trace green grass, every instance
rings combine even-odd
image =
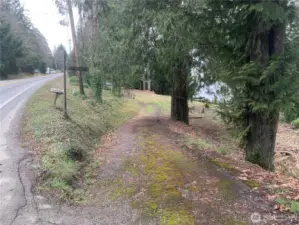
[[[69,76],[69,81],[71,85],[76,86],[78,85],[78,82],[79,80],[77,76],[71,76],[70,78]],[[85,81],[83,84],[84,88],[89,88],[89,86]]]
[[[170,113],[171,105],[171,98],[170,96],[158,95],[150,93],[136,92],[136,94],[135,99],[140,102],[142,102],[149,105],[147,108],[147,110],[149,113],[153,113],[155,111],[155,107],[154,106],[160,107],[162,109],[163,113],[168,114]]]
[[[137,101],[145,103],[151,105],[149,109],[147,107],[147,111],[151,113],[154,106],[155,104],[158,108],[159,106],[162,110],[163,114],[169,114],[171,110],[171,96],[167,95],[158,95],[153,93],[141,92],[136,92],[135,94],[135,98]],[[203,104],[204,103],[192,101],[194,102],[189,101],[189,107],[196,106],[202,107],[205,105]]]
[[[184,138],[184,142],[187,147],[191,149],[200,150],[198,151],[202,150],[206,150],[210,148],[215,147],[213,145],[209,143],[205,140],[199,138],[195,138],[189,135],[185,135]]]
[[[277,199],[276,200],[276,201],[278,204],[283,206],[287,208],[287,210],[288,208],[290,212],[295,213],[299,213],[299,202],[297,201],[293,201],[285,199],[279,198]]]
[[[103,97],[104,101],[101,105],[91,98],[91,92],[88,88],[85,96],[76,95],[72,93],[77,92],[77,88],[68,85],[68,95],[67,93],[69,119],[64,119],[62,105],[63,107],[63,98],[58,99],[56,108],[53,105],[54,95],[48,91],[51,87],[62,88],[62,79],[60,78],[39,89],[26,106],[22,130],[23,142],[36,143],[35,150],[40,153],[42,170],[47,171],[41,184],[46,189],[57,190],[62,198],[77,198],[73,194],[77,192],[71,187],[74,182],[85,176],[89,184],[92,175],[84,176],[81,171],[88,171],[88,167],[94,167],[92,156],[95,151],[101,136],[120,126],[139,112],[139,106],[134,100],[125,100],[114,97],[108,92],[103,92]]]
[[[155,107],[152,105],[148,105],[147,108],[147,112],[150,113],[154,113],[155,111]]]
[[[218,153],[225,155],[229,153],[229,152],[226,147],[222,146],[220,146],[217,150]]]

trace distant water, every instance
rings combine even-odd
[[[212,102],[214,101],[216,95],[217,98],[217,101],[225,99],[224,98],[224,96],[220,94],[220,90],[221,88],[224,84],[218,82],[214,84],[206,86],[200,89],[197,93],[196,97],[203,97],[207,99]]]

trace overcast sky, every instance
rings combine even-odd
[[[69,28],[60,25],[59,22],[64,17],[59,14],[55,4],[53,0],[21,0],[27,13],[35,27],[39,29],[42,34],[44,35],[48,42],[50,48],[53,52],[53,48],[61,43],[66,47],[67,51],[69,51],[70,45],[69,41],[71,38],[71,33]],[[77,16],[75,11],[75,21]]]

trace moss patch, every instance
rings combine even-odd
[[[117,198],[125,196],[130,197],[131,197],[136,193],[137,189],[137,187],[135,186],[126,186],[121,184],[115,188],[110,195],[110,199],[112,200],[116,200]]]
[[[223,220],[223,225],[249,225],[247,222],[241,221],[237,219],[230,217],[226,218]]]
[[[239,174],[241,172],[235,168],[231,165],[225,162],[220,161],[215,159],[210,159],[210,163],[211,162],[219,167],[224,169],[228,171],[230,174],[235,175]]]
[[[149,217],[154,217],[160,220],[160,224],[167,225],[176,225],[183,224],[190,225],[195,224],[195,219],[191,212],[193,207],[192,201],[185,199],[182,195],[181,191],[184,187],[186,175],[193,172],[194,168],[181,152],[173,150],[169,147],[159,144],[158,136],[146,134],[139,137],[142,151],[135,159],[127,160],[124,165],[125,171],[123,172],[129,172],[131,176],[137,178],[135,185],[122,182],[122,183],[118,189],[118,196],[129,197],[135,196],[132,202],[132,206],[139,209],[143,212],[144,218]],[[199,190],[199,187],[193,187],[193,189]],[[140,179],[142,176],[142,182]]]
[[[233,184],[233,181],[228,180],[224,179],[221,179],[218,184],[219,190],[223,197],[226,201],[232,201],[236,199],[237,197],[236,192],[234,192],[232,188]]]
[[[261,187],[260,186],[260,184],[252,180],[247,180],[243,181],[246,185],[253,189]]]
[[[230,173],[231,175],[235,176],[239,174],[241,172],[235,168],[231,165],[225,162],[219,161],[215,159],[211,159],[210,162],[211,162],[219,167],[224,169]],[[259,188],[260,187],[259,183],[256,182],[252,180],[244,180],[243,182],[249,187],[252,189],[257,188]]]
[[[160,220],[160,225],[183,225],[181,224],[188,225],[195,225],[195,222],[193,218],[188,211],[184,210],[167,209],[162,212],[161,222]]]

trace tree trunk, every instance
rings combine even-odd
[[[71,0],[67,0],[69,14],[71,26],[72,37],[73,41],[74,49],[75,61],[76,67],[79,67],[79,61],[78,50],[78,46],[75,29],[73,13]],[[81,73],[77,72],[79,88],[80,90],[80,94],[83,95],[85,94],[84,91],[83,81]]]
[[[246,156],[246,160],[259,165],[264,168],[270,170],[274,170],[274,166],[273,161],[275,153],[275,146],[277,129],[279,117],[279,110],[271,112],[267,116],[267,113],[262,113],[250,114],[249,119],[250,129],[247,138]]]
[[[276,136],[279,119],[279,108],[271,111],[262,111],[258,113],[252,113],[249,106],[247,110],[248,116],[248,122],[249,130],[247,138],[246,155],[246,160],[258,164],[262,167],[269,170],[274,170],[274,158],[275,152]],[[269,66],[270,58],[274,56],[283,56],[284,52],[286,25],[282,23],[282,24],[273,26],[270,30],[260,34],[256,39],[260,41],[258,46],[252,46],[253,51],[250,56],[251,61],[255,61],[262,65]],[[283,72],[283,64],[271,77],[269,85],[276,83],[278,79],[281,79],[278,74]],[[270,92],[268,97],[271,98],[276,94]],[[258,52],[262,55],[259,56],[254,53]],[[264,88],[262,83],[260,88]],[[272,103],[275,99],[275,96],[272,100]],[[255,39],[253,42],[258,43]]]
[[[83,22],[84,24],[83,18],[83,14],[82,16],[83,11],[82,6],[79,6],[79,12],[80,28],[80,36],[81,42],[80,46],[81,50],[80,49],[81,54],[81,58],[80,63],[82,67],[85,63],[85,38],[83,32]],[[88,73],[85,73],[85,79],[88,85],[90,85],[90,81]]]
[[[174,120],[178,121],[182,121],[187,124],[189,124],[189,118],[188,97],[188,85],[187,81],[188,75],[185,68],[181,62],[178,67],[176,72],[174,75],[172,84],[171,105],[171,118]]]

